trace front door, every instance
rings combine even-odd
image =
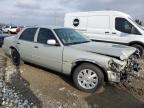
[[[53,70],[58,71],[62,71],[62,57],[63,47],[59,45],[55,46],[49,45],[47,44],[47,40],[49,40],[53,39],[57,41],[58,44],[57,38],[56,40],[55,36],[51,30],[46,28],[40,28],[37,38],[37,43],[35,47],[35,53],[36,51],[35,56],[36,58],[35,59],[38,64]]]
[[[111,37],[108,41],[120,43],[127,43],[134,40],[136,37],[141,36],[141,33],[140,32],[131,22],[124,18],[116,17],[113,16],[112,20],[113,19],[112,23],[113,21],[113,24],[112,24],[114,28],[112,30]]]

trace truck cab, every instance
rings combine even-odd
[[[67,27],[73,28],[83,33],[91,39],[95,41],[121,44],[132,46],[137,48],[138,49],[138,53],[141,57],[144,53],[144,31],[142,27],[135,22],[133,18],[129,15],[125,13],[117,11],[95,11],[91,12],[82,12],[72,13],[68,13],[65,15],[65,19],[64,26]]]

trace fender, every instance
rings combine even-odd
[[[103,65],[102,67],[98,62],[97,64],[97,61],[89,59],[81,58],[82,59],[77,59],[72,62],[72,68],[74,66],[79,62],[87,62],[95,64],[101,67],[102,69]]]
[[[72,63],[71,74],[73,74],[75,68],[80,64],[85,62],[94,64],[95,65],[101,69],[104,75],[105,82],[106,81],[108,81],[108,74],[106,68],[101,65],[98,63],[96,63],[98,62],[94,60],[81,58],[81,59],[74,60]]]
[[[106,68],[99,64],[97,61],[89,59],[81,58],[82,59],[77,59],[72,62],[72,66],[71,68],[72,72],[74,68],[75,69],[79,63],[81,63],[86,62],[91,63],[99,67],[102,71],[106,72],[107,71]]]

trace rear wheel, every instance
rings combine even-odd
[[[144,54],[144,49],[141,45],[135,44],[131,46],[135,47],[138,51],[136,53],[137,56],[138,54],[141,58]]]
[[[11,55],[12,61],[15,66],[19,66],[20,64],[20,55],[16,49],[11,49]]]
[[[102,69],[100,69],[96,66],[92,64],[88,63],[84,63],[82,64],[76,68],[73,75],[73,79],[75,84],[77,88],[83,91],[88,92],[94,92],[99,89],[99,88],[103,86],[104,78],[103,74],[101,70]]]

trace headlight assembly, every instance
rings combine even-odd
[[[108,63],[109,67],[110,70],[116,72],[120,72],[122,67],[121,65],[115,62],[115,61],[111,59]]]

